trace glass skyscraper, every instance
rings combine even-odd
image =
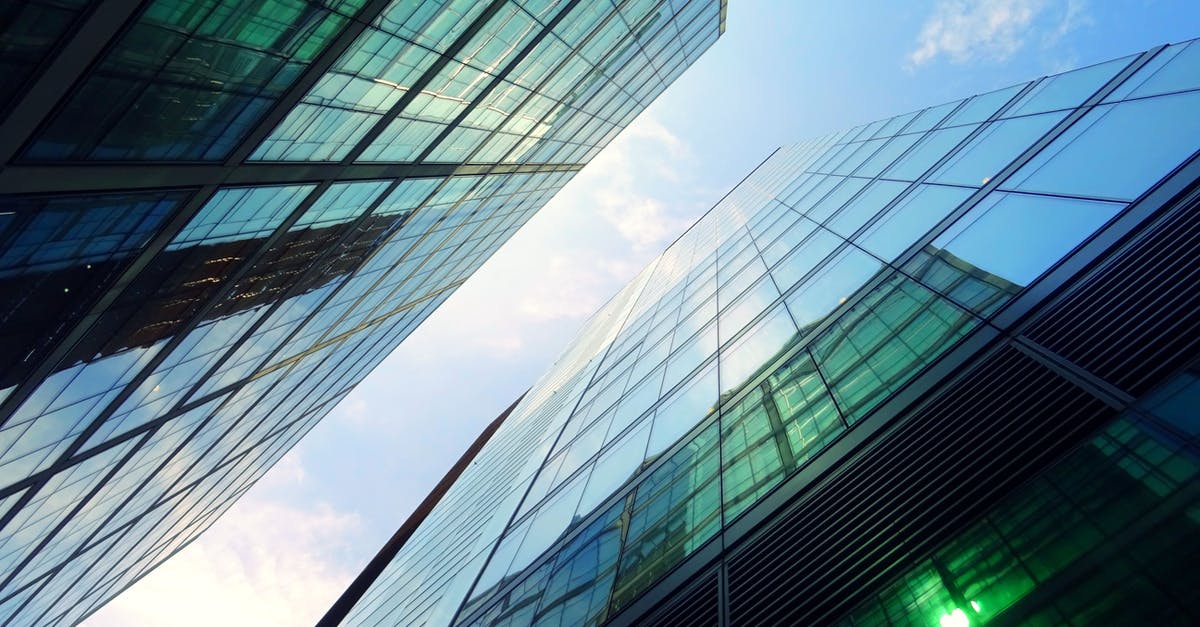
[[[0,408],[0,624],[74,624],[199,535],[602,148],[718,38],[725,24],[721,0],[113,0],[33,0],[0,6]]]
[[[760,625],[1193,624],[1200,620],[1195,565],[1200,554],[1200,254],[1200,41],[1146,52],[880,121],[776,151],[602,308],[556,363],[458,464],[429,502],[325,617],[329,625]]]

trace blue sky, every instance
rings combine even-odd
[[[811,2],[796,0],[730,0],[727,33],[401,346],[204,536],[97,614],[88,625],[312,624],[481,430],[549,366],[586,317],[776,147],[873,120],[1200,35],[1200,4],[1192,0],[1035,0]]]

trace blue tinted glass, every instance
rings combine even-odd
[[[879,271],[882,266],[879,261],[851,245],[837,255],[814,275],[787,297],[787,306],[802,332],[816,325],[854,294]]]
[[[964,188],[929,185],[922,185],[856,238],[856,243],[886,261],[892,261],[949,214],[973,192]]]
[[[975,186],[984,185],[1058,122],[1065,117],[1067,113],[1047,113],[1039,115],[1004,120],[991,123],[967,145],[960,149],[958,153],[929,177],[930,182]]]
[[[1044,79],[1011,108],[1005,112],[1005,117],[1009,117],[1077,107],[1130,63],[1132,57],[1127,57],[1071,71]]]
[[[943,127],[982,122],[988,119],[1017,94],[1027,84],[1021,84],[975,96],[971,99],[942,124]]]
[[[1186,43],[1173,45],[1161,52],[1140,69],[1106,98],[1105,102],[1163,94],[1200,88],[1200,40],[1194,40]]]
[[[1122,208],[1123,204],[1050,197],[1000,193],[993,194],[957,221],[933,242],[933,248],[947,251],[970,266],[1020,285],[1027,285],[1111,218]]]
[[[935,131],[927,134],[915,148],[906,154],[883,174],[883,178],[887,178],[908,181],[916,180],[964,139],[975,129],[978,125],[965,125]]]
[[[1133,199],[1154,184],[1195,151],[1200,133],[1200,93],[1190,92],[1098,106],[1082,118],[1014,175],[1003,187],[1013,189],[1127,200]]]
[[[889,181],[875,181],[828,222],[828,228],[836,233],[848,238],[877,214],[901,192],[908,187],[908,183]]]

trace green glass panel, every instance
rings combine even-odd
[[[157,0],[150,4],[95,68],[73,91],[65,105],[27,151],[28,160],[218,160],[226,156],[316,56],[320,54],[350,20],[317,0]],[[356,10],[353,4],[339,3],[339,10]]]
[[[933,292],[898,274],[893,274],[841,317],[813,343],[813,354],[822,369],[838,403],[851,422],[862,418],[891,393],[897,390],[978,323],[974,317]]]
[[[635,598],[668,571],[715,535],[721,524],[717,424],[713,425],[677,451],[643,481],[634,494],[626,541],[622,554],[612,601],[612,611],[619,609]]]

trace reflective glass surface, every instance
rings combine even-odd
[[[88,77],[73,89],[65,105],[29,147],[24,158],[35,160],[219,160],[230,152],[333,39],[363,4],[363,0],[156,0],[144,8],[135,22],[115,43]]]
[[[948,617],[961,616],[961,625],[995,621],[1010,624],[1134,624],[1146,621],[1181,625],[1195,620],[1194,608],[1186,601],[1196,594],[1190,586],[1191,559],[1200,548],[1200,524],[1194,515],[1198,504],[1193,486],[1200,469],[1196,433],[1163,429],[1178,409],[1197,400],[1194,371],[1180,375],[1027,485],[991,507],[981,519],[919,560],[916,566],[870,593],[869,598],[840,621],[840,625],[948,624]]]
[[[560,360],[534,385],[501,429],[350,614],[349,624],[375,624],[432,615],[393,609],[412,606],[466,580],[471,591],[459,600],[442,599],[437,621],[476,625],[597,624],[614,616],[787,483],[798,481],[846,437],[878,415],[949,352],[963,348],[1074,251],[1121,218],[1128,201],[1151,186],[1200,145],[1195,137],[1165,139],[1125,175],[1108,180],[1039,171],[1076,171],[1101,153],[1138,145],[1117,137],[1159,128],[1190,128],[1170,99],[1183,103],[1191,92],[1115,101],[1072,114],[1089,99],[1120,92],[1114,81],[1132,57],[868,124],[857,129],[781,148],[700,219],[591,319]],[[1132,75],[1147,93],[1188,80],[1169,68],[1190,44]],[[1161,111],[1162,117],[1111,118],[1114,131],[1102,131],[1102,118],[1122,107]],[[479,568],[454,569],[429,564],[438,558],[459,565],[480,552],[490,555]],[[469,549],[453,544],[454,531],[470,528],[474,539]],[[1152,87],[1154,71],[1162,72],[1162,88]],[[1070,149],[1086,136],[1093,148]],[[1110,169],[1130,165],[1110,155]],[[1174,419],[1194,427],[1194,421],[1177,412]],[[1128,186],[1118,195],[1105,186]]]
[[[500,247],[720,35],[720,3],[705,1],[562,2],[446,0],[159,0],[94,7],[72,0],[41,0],[0,6],[1,112],[40,104],[20,91],[49,76],[32,75],[77,35],[96,36],[96,57],[66,68],[59,103],[46,103],[14,163],[38,170],[20,194],[0,198],[0,441],[0,624],[75,624],[202,533]],[[512,436],[507,454],[495,458],[490,479],[471,488],[488,491],[494,502],[468,525],[450,524],[422,541],[454,544],[468,553],[456,562],[422,554],[388,581],[408,596],[379,595],[365,613],[382,623],[449,622],[484,567],[501,579],[528,566],[644,465],[666,366],[667,355],[633,379],[632,360],[607,375],[587,417],[574,420],[520,525],[504,533],[537,469],[521,455],[546,458],[575,406],[546,405]],[[586,574],[615,581],[611,524],[591,524],[573,556],[546,570],[550,595],[535,610],[543,621],[594,621],[607,612],[609,591],[600,586],[592,597],[576,589]],[[695,350],[671,362],[679,379],[716,354],[716,280],[712,273],[690,309],[691,334],[661,338],[665,351],[685,342]],[[601,360],[554,382],[582,393]],[[436,584],[410,576],[431,567],[448,569]],[[501,535],[507,552],[488,562]]]

